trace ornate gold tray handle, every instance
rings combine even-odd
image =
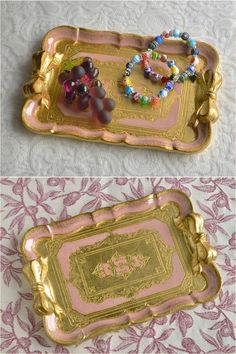
[[[50,105],[50,96],[48,92],[48,84],[52,79],[54,75],[55,70],[58,66],[61,61],[64,54],[55,53],[54,56],[45,51],[38,51],[33,54],[32,59],[33,64],[32,79],[26,83],[23,87],[23,93],[26,98],[30,98],[34,97],[41,101],[41,105],[42,105],[49,109]]]
[[[54,297],[53,292],[47,280],[48,264],[48,259],[41,257],[39,259],[31,261],[24,266],[23,271],[32,282],[32,289],[34,300],[33,306],[35,311],[40,315],[49,315],[53,313],[59,316],[63,314],[62,310],[56,303]]]
[[[217,253],[215,249],[208,243],[206,235],[204,232],[204,219],[200,214],[196,213],[192,213],[187,216],[183,218],[179,217],[175,219],[176,226],[183,231],[184,235],[188,237],[190,242],[190,246],[192,250],[192,268],[194,274],[198,274],[202,272],[204,264],[210,264],[217,258]]]
[[[218,71],[214,71],[210,69],[203,73],[202,73],[199,79],[199,84],[196,95],[196,110],[189,122],[189,126],[195,127],[196,128],[199,123],[213,123],[217,121],[219,114],[218,108],[216,102],[216,94],[222,83],[222,76]],[[202,97],[202,92],[204,93]]]

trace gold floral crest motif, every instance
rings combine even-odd
[[[106,262],[97,264],[92,274],[96,275],[100,278],[111,277],[109,276],[117,277],[121,277],[125,279],[129,279],[128,278],[132,273],[134,271],[145,266],[150,258],[151,257],[145,257],[141,254],[126,255],[122,255],[120,254],[116,251],[112,257]]]

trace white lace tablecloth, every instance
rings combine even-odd
[[[148,353],[152,354],[159,353],[180,354],[184,353],[211,354],[236,353],[234,326],[236,309],[235,304],[235,291],[236,269],[235,256],[236,244],[235,221],[235,196],[236,180],[227,178],[212,179],[208,178],[166,178],[140,179],[134,178],[98,179],[53,178],[45,179],[16,179],[10,178],[1,180],[2,193],[1,197],[2,209],[2,220],[0,249],[1,255],[1,304],[0,308],[1,324],[1,337],[0,352],[12,354],[16,353],[39,354],[57,353],[61,354],[72,353],[79,354],[86,353],[99,354],[120,353],[135,354]],[[35,315],[32,309],[32,298],[30,286],[21,272],[22,262],[22,256],[19,250],[19,244],[24,233],[31,227],[37,224],[41,224],[75,215],[81,212],[92,211],[100,207],[108,206],[131,199],[136,199],[153,192],[157,193],[166,188],[177,188],[187,193],[191,198],[195,211],[202,213],[205,219],[205,228],[210,242],[218,250],[218,257],[216,262],[222,277],[222,289],[218,297],[214,300],[190,310],[185,310],[113,333],[107,334],[85,342],[77,346],[73,345],[68,347],[57,345],[48,339],[42,327],[41,317]]]
[[[96,175],[110,176],[115,175],[209,175],[234,175],[235,162],[234,158],[235,126],[235,80],[236,74],[235,59],[235,39],[236,7],[234,1],[155,1],[151,2],[139,1],[79,1],[75,2],[65,1],[13,1],[5,2],[1,1],[2,31],[1,37],[2,43],[2,81],[2,175]],[[68,24],[82,27],[152,35],[157,34],[166,29],[175,27],[188,31],[194,38],[205,41],[217,48],[221,58],[221,69],[224,79],[223,85],[219,91],[218,100],[220,111],[220,117],[218,121],[213,127],[213,139],[209,148],[200,154],[194,155],[185,155],[173,154],[152,150],[139,150],[131,148],[103,145],[56,137],[35,135],[24,128],[21,122],[21,111],[24,100],[22,96],[22,86],[31,76],[32,65],[31,58],[34,51],[41,49],[41,39],[49,29],[64,24]]]

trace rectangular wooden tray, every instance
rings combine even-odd
[[[209,244],[203,230],[203,218],[193,211],[191,202],[185,194],[176,190],[167,190],[156,195],[152,194],[144,198],[119,204],[90,213],[85,213],[63,221],[32,228],[24,236],[21,247],[25,262],[23,270],[31,283],[34,297],[34,310],[43,316],[46,331],[50,338],[57,342],[66,344],[77,343],[96,335],[167,314],[180,309],[191,307],[216,297],[221,287],[221,278],[213,262],[217,253]]]
[[[33,79],[24,86],[24,93],[27,98],[22,113],[22,119],[25,126],[34,132],[59,136],[66,136],[90,141],[94,141],[145,148],[154,148],[189,153],[198,152],[206,148],[211,138],[211,125],[218,119],[218,110],[216,104],[216,93],[222,81],[222,77],[218,70],[219,58],[217,51],[207,43],[197,41],[200,52],[198,69],[202,73],[195,82],[187,81],[183,84],[176,84],[166,99],[161,102],[160,106],[143,108],[127,99],[120,91],[118,83],[121,79],[126,62],[135,54],[139,53],[147,47],[151,37],[144,37],[133,34],[123,34],[107,31],[98,31],[66,26],[61,26],[51,30],[45,35],[42,45],[42,51],[33,54]],[[89,119],[90,115],[88,111],[77,112],[76,107],[63,104],[63,93],[57,79],[59,73],[71,63],[80,62],[84,56],[91,56],[100,71],[100,78],[104,85],[108,96],[116,100],[116,106],[111,123],[103,127],[94,126]],[[186,55],[186,46],[183,42],[175,40],[167,40],[157,49],[161,53],[166,53],[171,58],[175,58],[179,66],[183,71],[187,66],[189,60]],[[141,70],[135,70],[132,77],[136,87],[140,87],[143,94],[154,94],[159,89],[148,80],[144,79]],[[154,69],[164,74],[166,69],[163,63],[157,61],[152,64]]]

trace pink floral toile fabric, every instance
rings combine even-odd
[[[52,178],[5,178],[0,180],[1,188],[1,286],[1,336],[0,353],[32,353],[36,354],[59,353],[90,353],[94,354],[123,353],[135,354],[142,353],[202,353],[236,353],[235,336],[235,315],[236,311],[235,300],[236,267],[235,258],[236,243],[235,220],[235,198],[236,180],[232,178],[122,178]],[[22,256],[19,250],[19,244],[24,233],[30,227],[66,218],[84,212],[144,196],[152,192],[156,193],[167,188],[174,188],[182,190],[191,197],[195,210],[201,213],[205,219],[205,228],[211,244],[215,246],[218,252],[217,264],[223,278],[223,286],[218,298],[190,310],[182,311],[116,332],[107,334],[82,343],[68,347],[57,345],[48,339],[43,329],[42,319],[32,311],[32,298],[30,286],[21,271],[22,263]]]

